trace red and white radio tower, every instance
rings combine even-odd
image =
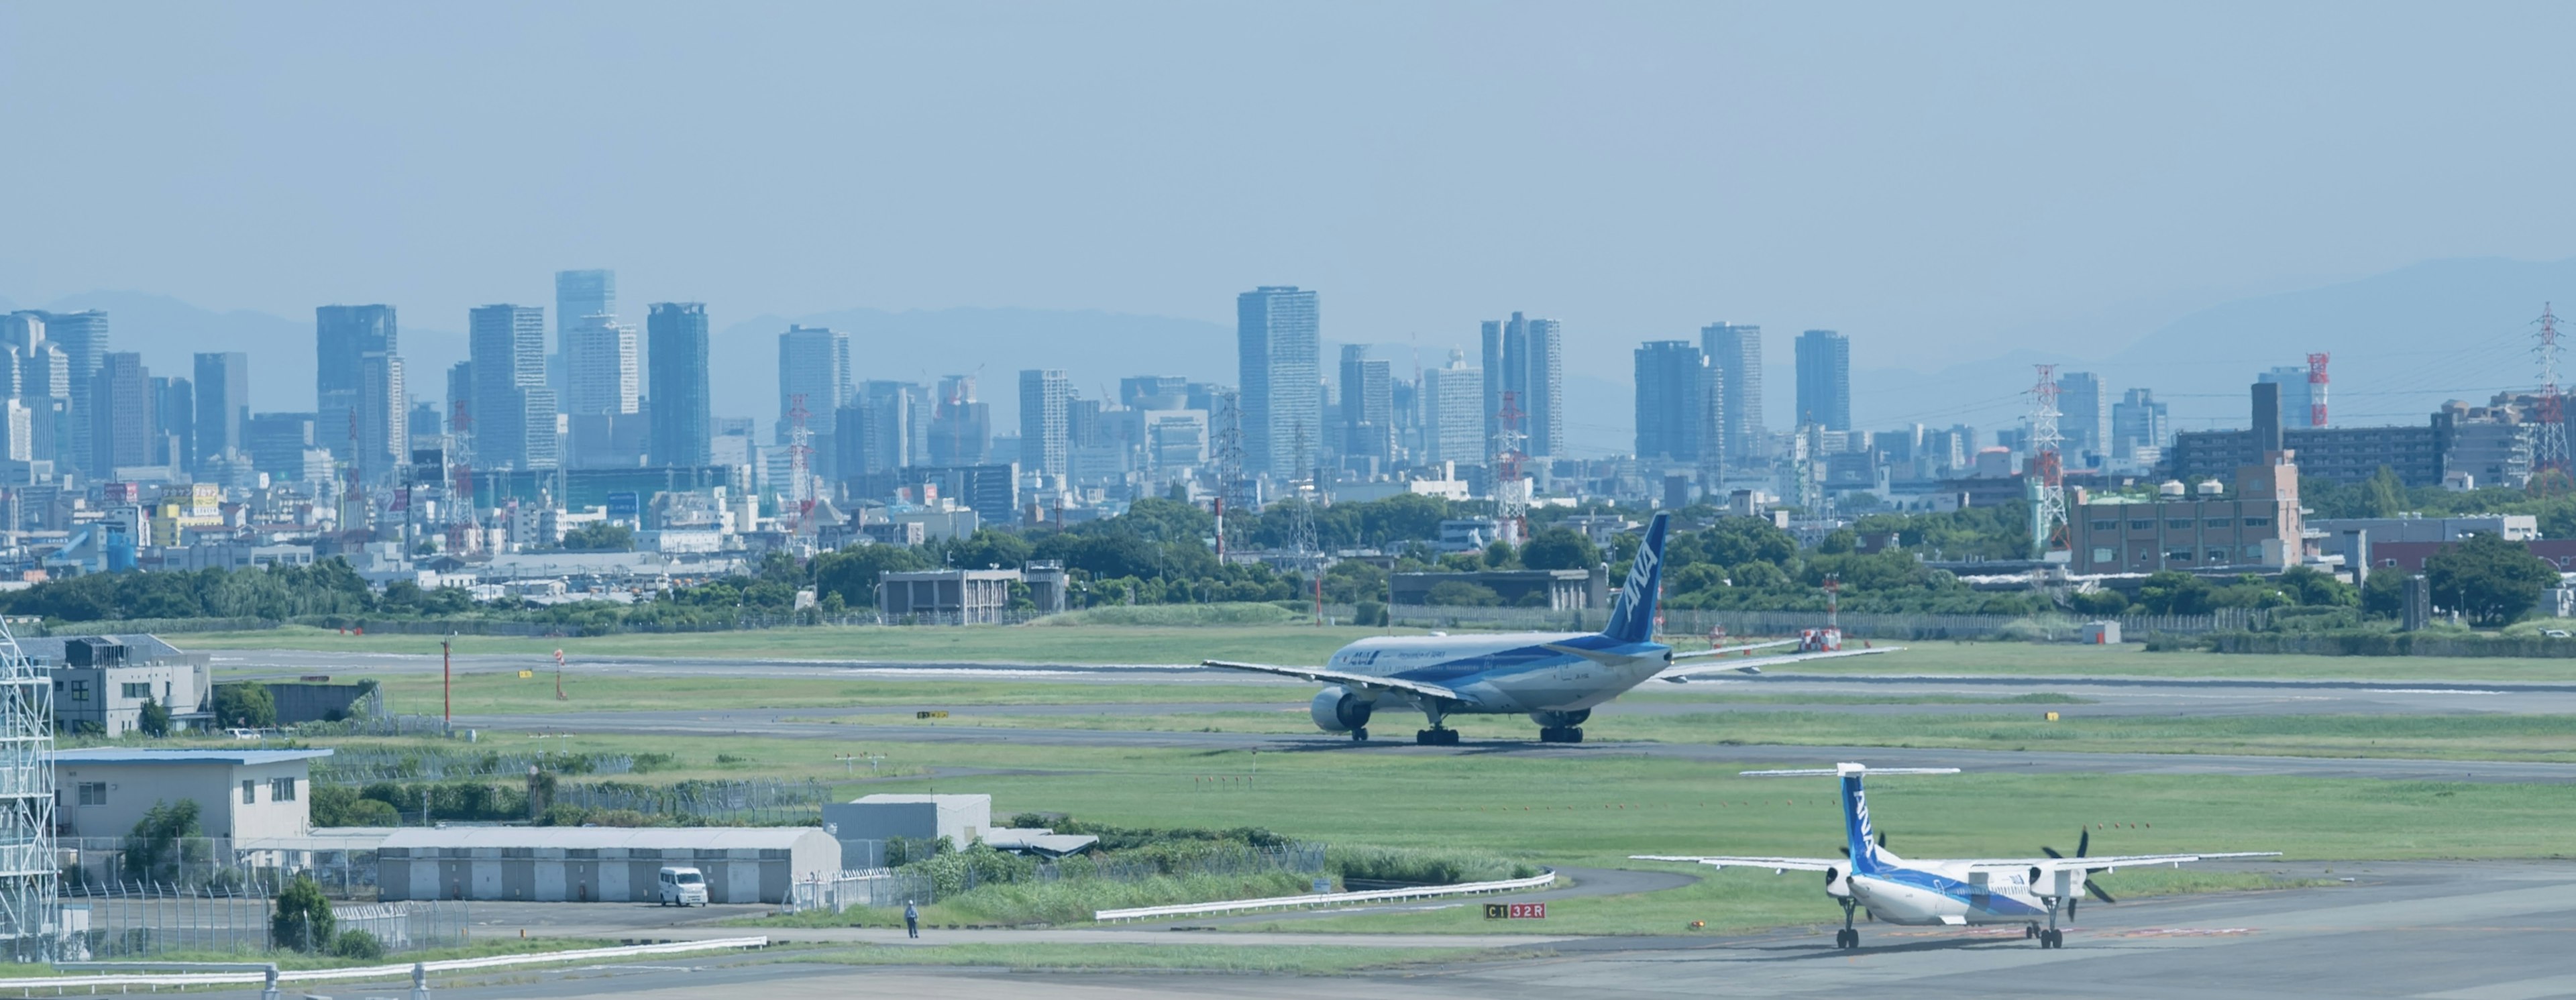
[[[2320,352],[2307,354],[2310,409],[2309,427],[2325,427],[2328,423],[2328,370],[2329,354]]]
[[[2564,421],[2564,399],[2558,381],[2558,332],[2549,303],[2544,303],[2544,311],[2536,322],[2539,328],[2535,354],[2540,366],[2541,388],[2536,439],[2534,445],[2534,472],[2555,470],[2565,476],[2569,471],[2569,454]]]

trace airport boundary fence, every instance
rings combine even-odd
[[[145,880],[85,885],[64,894],[65,928],[74,948],[85,953],[66,957],[70,960],[146,959],[171,953],[261,953],[277,949],[272,930],[275,913],[274,886],[188,887]],[[466,942],[472,923],[468,904],[454,900],[334,905],[335,932],[367,931],[390,953],[454,946]]]

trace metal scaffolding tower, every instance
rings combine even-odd
[[[2030,421],[2032,459],[2026,477],[2032,491],[2032,546],[2044,559],[2048,552],[2066,547],[2068,513],[2064,494],[2060,448],[2063,441],[2058,428],[2058,388],[2052,363],[2035,365],[2039,379],[2031,392],[2034,401]]]
[[[54,844],[57,803],[53,757],[52,682],[48,672],[25,656],[4,622],[0,622],[0,938],[16,962],[50,959],[59,934],[58,861]]]
[[[2559,335],[2550,303],[2544,303],[2544,312],[2535,322],[2539,328],[2534,353],[2539,365],[2541,384],[2537,424],[2533,453],[2534,482],[2538,481],[2542,472],[2554,471],[2565,477],[2570,471],[2570,457],[2565,428],[2564,396],[2558,383]]]
[[[1523,449],[1527,438],[1520,422],[1527,414],[1519,408],[1518,391],[1505,390],[1502,394],[1502,407],[1497,416],[1499,429],[1495,439],[1497,513],[1506,541],[1518,545],[1527,539],[1526,515],[1530,499],[1530,484],[1523,467],[1528,457]]]

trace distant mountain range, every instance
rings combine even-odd
[[[2219,303],[2183,316],[2128,344],[2103,344],[2072,335],[2062,345],[2032,345],[1929,372],[1867,367],[1868,331],[1856,333],[1855,418],[1862,429],[1966,423],[1988,430],[2017,424],[2038,361],[2102,375],[2107,395],[2146,386],[2168,402],[2177,428],[2244,425],[2248,386],[2263,369],[2301,365],[2311,350],[2331,353],[2331,417],[2338,426],[2418,422],[2448,398],[2481,401],[2499,390],[2537,386],[2533,322],[2546,301],[2568,301],[2576,313],[2576,259],[2541,263],[2476,258],[2431,261],[2352,281]],[[1017,370],[1030,367],[1064,368],[1084,395],[1113,395],[1118,377],[1153,373],[1232,383],[1237,364],[1231,326],[1203,320],[1094,311],[1019,309],[888,310],[852,308],[797,316],[762,314],[724,324],[715,334],[711,378],[716,408],[721,415],[777,417],[775,335],[791,323],[849,331],[858,377],[929,381],[947,373],[979,374],[980,395],[993,406],[997,433],[1016,428]],[[312,320],[244,310],[216,312],[143,291],[97,291],[34,306],[59,311],[95,308],[110,312],[117,349],[141,351],[155,373],[187,375],[197,350],[243,350],[253,354],[252,400],[261,411],[311,409],[314,372]],[[1629,344],[1601,345],[1568,318],[1576,356],[1567,371],[1568,436],[1582,455],[1628,451],[1634,398],[1626,377]],[[441,393],[444,370],[467,354],[462,332],[408,321],[400,332],[415,397]],[[1766,402],[1775,428],[1788,425],[1795,385],[1788,335],[1766,344]],[[1414,359],[1404,345],[1384,345],[1378,352],[1408,375]],[[1445,362],[1446,343],[1420,347],[1425,366]],[[1338,344],[1326,344],[1325,377],[1334,378]]]

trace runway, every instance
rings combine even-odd
[[[1027,971],[911,966],[856,968],[795,960],[820,931],[781,930],[789,944],[750,958],[698,958],[519,975],[508,983],[439,982],[439,997],[667,1000],[751,989],[772,1000],[913,995],[1008,1000],[1039,994],[1071,1000],[1209,996],[1257,1000],[1307,1000],[1320,992],[1393,998],[1470,997],[1488,1000],[1721,996],[1992,998],[2081,996],[2162,998],[2397,997],[2427,1000],[2515,1000],[2576,994],[2576,951],[2562,947],[2576,920],[2576,864],[2440,862],[2266,866],[2334,883],[2329,887],[2175,898],[2083,908],[2062,949],[2042,951],[2011,928],[1903,928],[1863,923],[1861,950],[1836,951],[1824,926],[1750,936],[1591,937],[1526,933],[1470,937],[1109,930],[933,932],[914,945],[894,931],[850,931],[851,938],[895,948],[1007,942],[1264,945],[1281,942],[1391,948],[1437,945],[1505,949],[1495,955],[1315,980],[1281,975]],[[353,996],[383,995],[360,987],[333,992]]]

